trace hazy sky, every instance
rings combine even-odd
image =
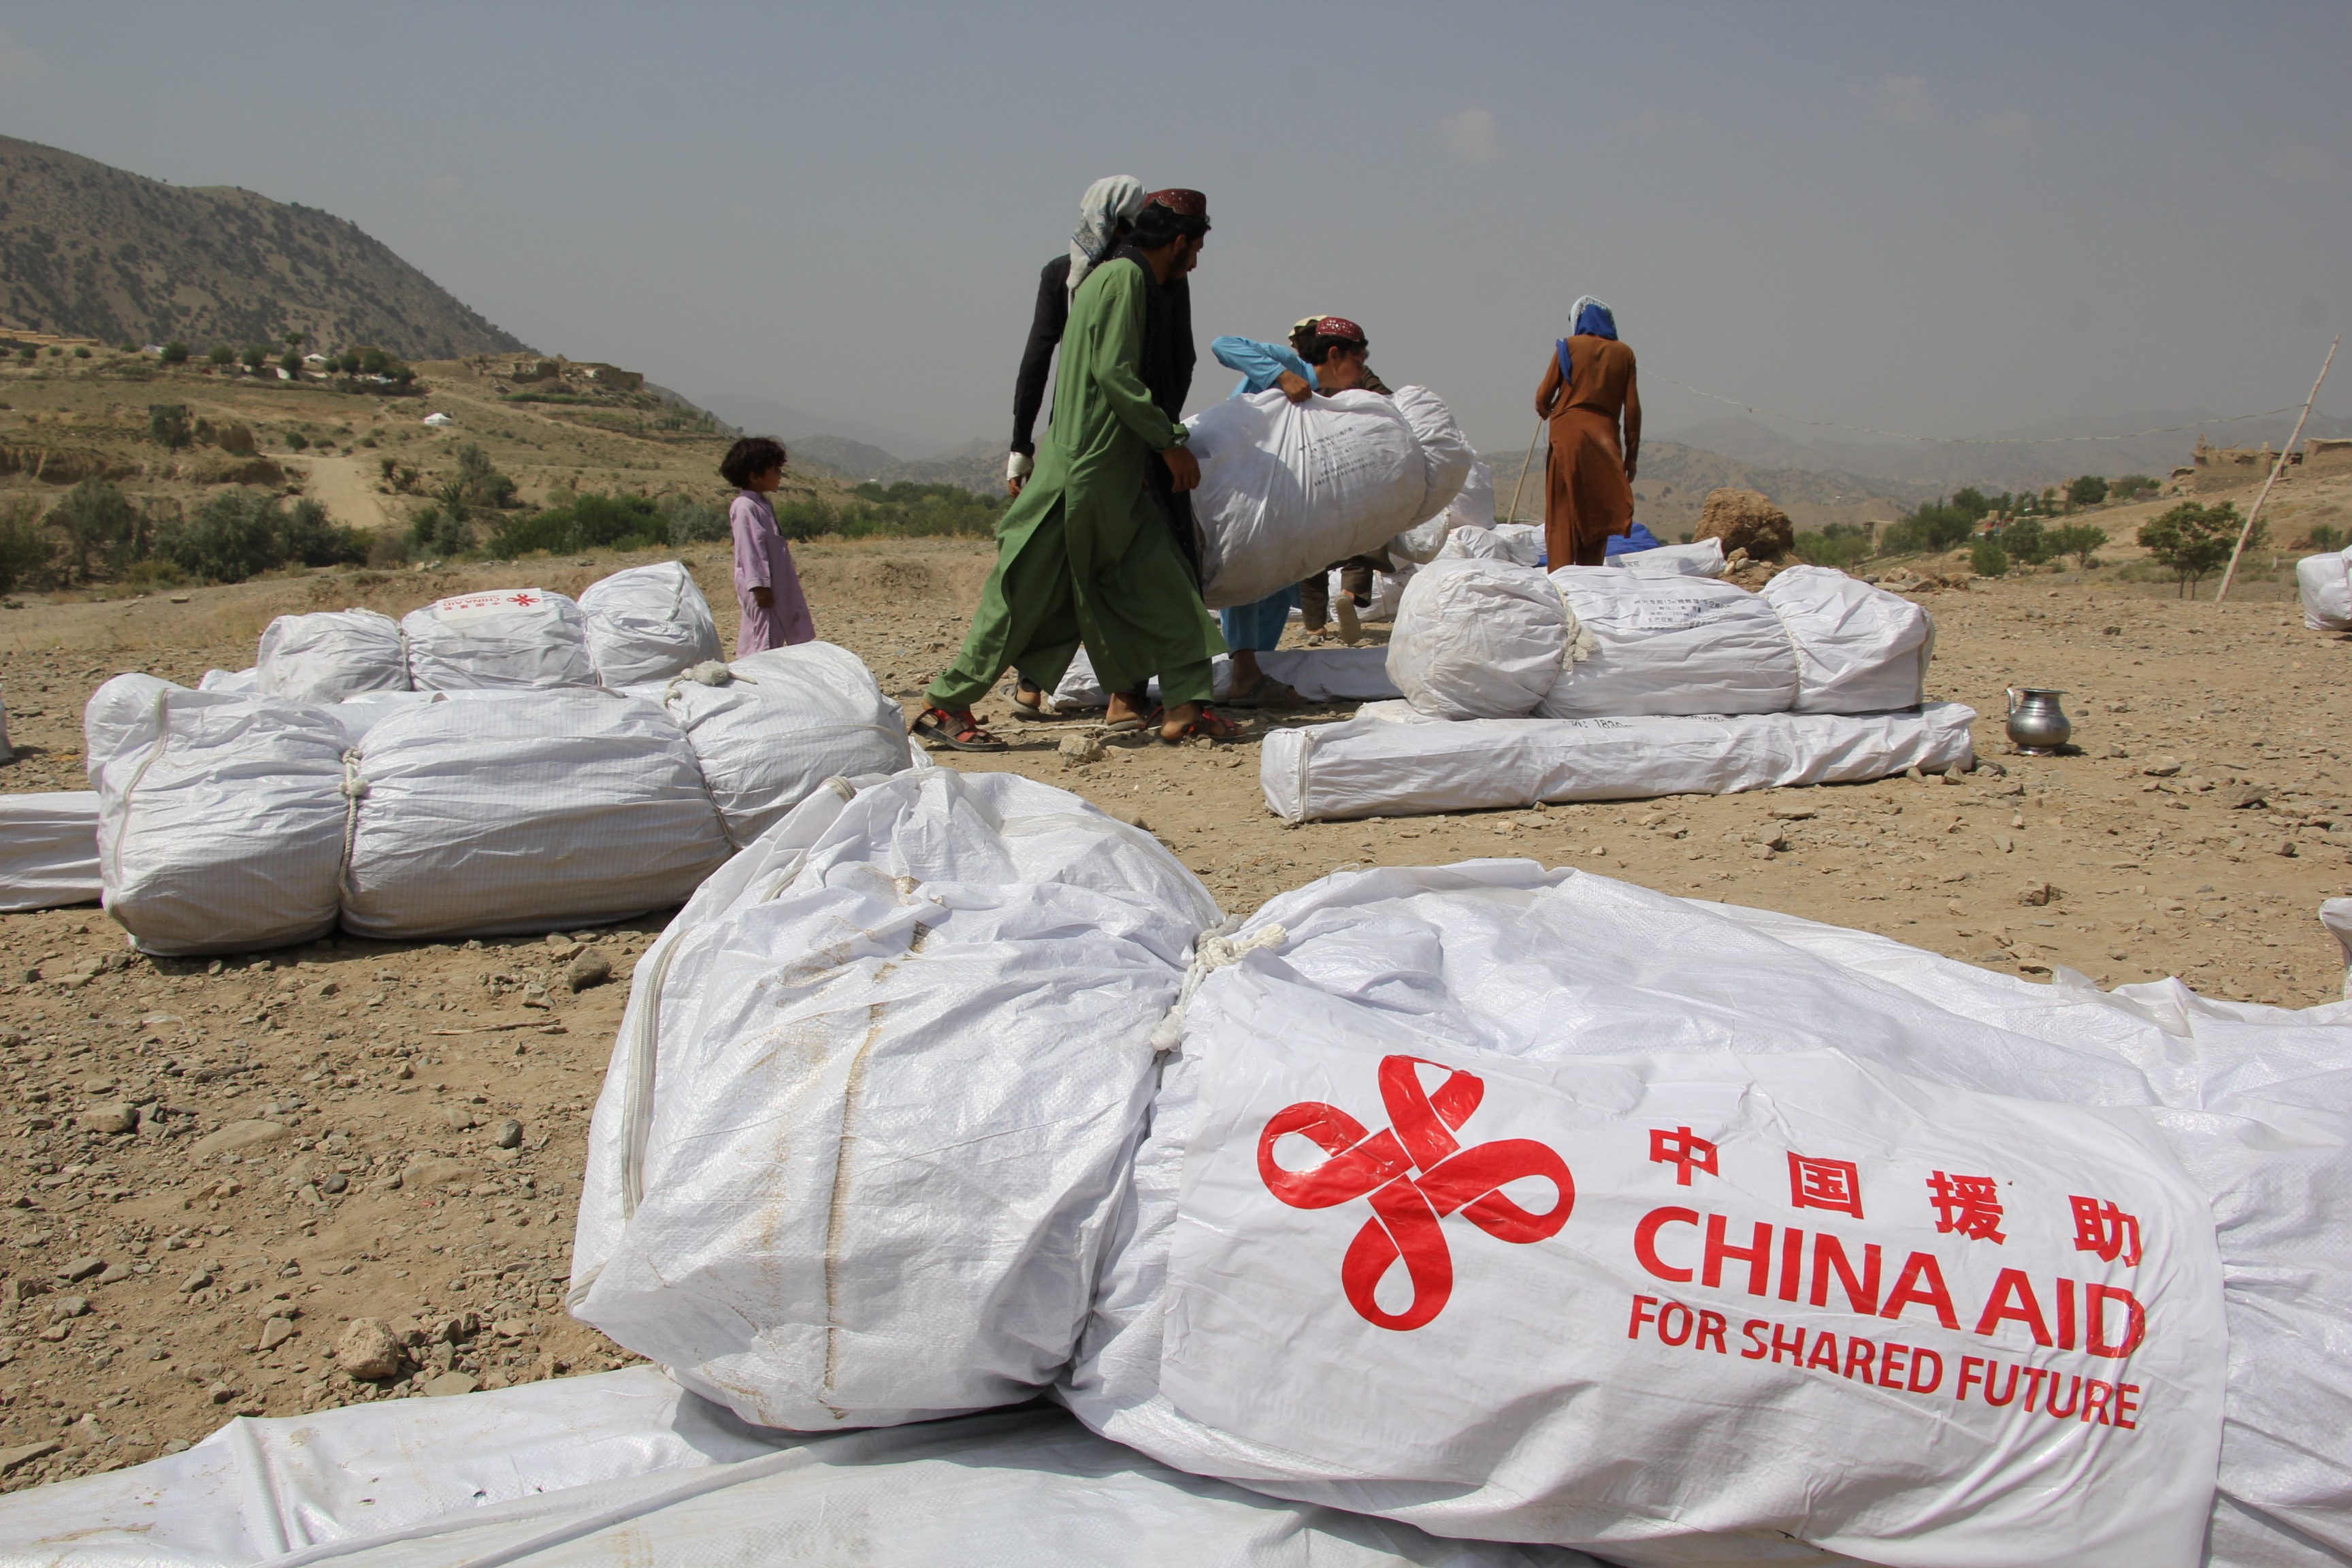
[[[1197,331],[1272,336],[1311,310],[1363,321],[1382,375],[1436,387],[1484,446],[1524,442],[1533,386],[1574,296],[1591,291],[1616,306],[1658,428],[1728,412],[1670,386],[1667,378],[1803,416],[1958,436],[2153,408],[2234,413],[2301,401],[2331,333],[2352,321],[2352,15],[2341,0],[2303,5],[780,5],[35,4],[0,2],[0,130],[178,184],[231,184],[350,217],[498,322],[543,349],[632,365],[692,396],[748,392],[904,434],[905,456],[1008,429],[1011,379],[1041,263],[1063,249],[1083,185],[1108,172],[1205,189],[1215,226],[1194,284]],[[1228,379],[1210,364],[1195,401]]]

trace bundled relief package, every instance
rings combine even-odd
[[[146,952],[168,955],[262,948],[313,940],[335,926],[346,814],[345,731],[328,708],[260,694],[193,690],[146,674],[115,676],[94,692],[85,712],[86,766],[100,802],[99,845],[104,904]]]
[[[656,703],[592,689],[584,691],[474,692],[396,711],[373,725],[352,757],[341,921],[353,932],[380,939],[526,932],[614,920],[682,902],[731,850],[684,734]]]
[[[1183,1011],[1087,1335],[1061,1397],[1094,1429],[1180,1468],[1464,1537],[1559,1543],[1639,1566],[1800,1562],[1821,1551],[1898,1568],[2198,1564],[2210,1526],[2223,1563],[2332,1563],[2352,1535],[2352,1384],[2323,1347],[2343,1342],[2347,1268],[2329,1236],[2352,1193],[2346,1058],[2352,1012],[2194,1019],[2195,998],[2032,986],[1856,933],[1719,910],[1527,861],[1341,875],[1272,901],[1223,945]]]
[[[719,635],[709,605],[685,564],[673,561],[626,569],[599,580],[583,591],[578,601],[589,655],[599,681],[616,688],[667,679],[702,663],[722,658]]]
[[[732,844],[746,847],[830,777],[895,773],[909,767],[912,755],[900,707],[879,686],[864,662],[835,644],[812,642],[758,652],[732,662],[717,684],[689,678],[636,689],[635,694],[659,701],[686,735]]]
[[[1425,389],[1407,386],[1391,398],[1370,392],[1348,391],[1295,405],[1278,391],[1224,399],[1188,421],[1190,447],[1201,463],[1202,479],[1192,499],[1199,535],[1203,599],[1212,609],[1252,603],[1348,557],[1381,548],[1394,536],[1436,516],[1454,499],[1475,459],[1443,403]]]
[[[1494,559],[1443,555],[1412,575],[1400,600],[1387,654],[1389,678],[1415,710],[1435,719],[1522,717],[1545,700],[1570,664],[1576,641],[1575,618],[1554,583],[1538,571]]]
[[[1537,524],[1507,522],[1483,526],[1469,523],[1454,531],[1442,545],[1438,558],[1500,561],[1529,568],[1542,568],[1547,559],[1546,530]]]
[[[2307,629],[2337,632],[2352,630],[2352,547],[2344,551],[2304,557],[2296,563],[2297,589]]]
[[[256,689],[265,693],[307,702],[335,703],[360,692],[408,691],[411,684],[399,624],[375,611],[356,608],[273,618],[260,637],[254,674]]]
[[[1831,568],[1798,565],[1777,574],[1758,595],[1777,615],[1797,662],[1796,712],[1857,714],[1914,708],[1925,701],[1926,678],[1934,649],[1935,627],[1928,611],[1916,603]]]
[[[809,1431],[897,1423],[1023,1401],[1049,1383],[1075,1349],[1153,1075],[1152,1033],[1176,997],[1195,936],[1219,916],[1205,889],[1156,839],[1062,791],[1013,775],[929,769],[823,789],[705,885],[636,967],[629,1003],[592,1127],[569,1301],[572,1313],[751,1422]]]
[[[1463,529],[1493,529],[1495,495],[1492,472],[1483,460],[1475,460],[1454,499],[1437,515],[1396,535],[1386,548],[1391,558],[1397,563],[1424,563],[1434,559],[1455,531]]]
[[[533,587],[453,595],[410,613],[400,622],[408,654],[410,683],[418,689],[531,689],[598,683],[580,605],[567,597]]]

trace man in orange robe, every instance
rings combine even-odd
[[[1633,351],[1619,340],[1612,310],[1588,295],[1579,300],[1571,314],[1572,336],[1559,341],[1536,396],[1536,412],[1550,423],[1547,469],[1546,534],[1549,566],[1603,564],[1608,537],[1629,533],[1633,515],[1632,483],[1635,474],[1642,419]]]

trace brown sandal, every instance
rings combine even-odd
[[[957,751],[985,752],[1009,751],[1009,744],[982,729],[971,710],[950,710],[929,705],[914,721],[910,729],[917,734]]]
[[[1171,736],[1164,731],[1164,717],[1160,738],[1164,744],[1177,744],[1188,740],[1203,737],[1214,741],[1229,741],[1241,738],[1245,732],[1245,726],[1219,715],[1212,707],[1204,704],[1199,714],[1176,735]]]

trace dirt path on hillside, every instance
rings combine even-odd
[[[405,519],[400,516],[392,498],[379,493],[380,466],[374,458],[332,456],[314,451],[268,454],[283,466],[305,472],[304,493],[323,505],[335,521],[372,531]]]

